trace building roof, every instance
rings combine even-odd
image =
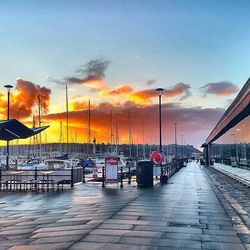
[[[48,128],[50,126],[46,126],[34,128],[29,128],[15,119],[12,119],[8,120],[1,120],[0,123],[0,140],[11,141],[9,140],[20,139],[25,139],[32,136],[37,134]]]
[[[248,116],[250,115],[250,78],[249,78],[235,99],[229,107],[225,112],[215,127],[202,145],[202,147],[203,147],[216,140],[242,120]]]

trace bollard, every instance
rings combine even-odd
[[[2,188],[2,168],[0,166],[0,192]]]
[[[85,167],[83,163],[82,172],[82,183],[85,183]]]
[[[71,168],[71,188],[74,187],[74,183],[73,174],[73,165]]]
[[[34,175],[35,183],[35,191],[37,191],[37,167],[35,167],[35,177]]]
[[[121,165],[121,181],[120,188],[123,188],[123,167]]]
[[[105,166],[103,166],[102,169],[102,187],[105,187]]]
[[[160,183],[163,184],[164,182],[163,177],[164,179],[163,174],[163,165],[161,164],[160,166],[161,170],[160,168],[161,173],[160,178]]]
[[[128,184],[131,184],[131,166],[129,162],[128,171]]]

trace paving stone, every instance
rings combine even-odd
[[[45,237],[62,236],[79,235],[85,235],[91,231],[89,230],[69,230],[71,231],[66,231],[50,232],[38,233],[32,236],[32,238],[40,238]]]
[[[240,237],[227,236],[223,235],[225,236],[217,235],[201,235],[201,238],[203,242],[207,242],[205,241],[211,242],[209,241],[214,242],[218,242],[231,243],[229,242],[236,243],[241,243],[240,239],[238,238]]]
[[[43,237],[35,240],[33,239],[34,241],[30,244],[45,244],[47,243],[52,244],[57,243],[72,242],[72,244],[75,242],[79,241],[83,236],[81,235],[76,236],[72,235],[73,236],[59,236],[47,237]]]
[[[180,249],[186,248],[195,249],[201,249],[201,242],[197,241],[188,240],[184,240],[166,239],[160,239],[158,242],[158,246],[174,247]]]
[[[12,247],[8,250],[46,250],[64,250],[68,249],[72,244],[71,241],[70,243],[62,243],[46,244],[27,245],[23,245],[15,246]]]
[[[245,248],[242,244],[226,243],[210,242],[203,242],[202,244],[202,248],[205,249],[223,250],[245,250]]]
[[[135,225],[134,224],[133,229],[138,231],[142,230],[143,231],[149,231],[164,232],[166,230],[166,226],[162,226],[148,225],[144,226],[146,225]]]
[[[152,246],[139,246],[123,244],[117,244],[105,243],[87,242],[78,242],[69,249],[72,250],[83,250],[81,249],[88,250],[108,250],[106,249],[113,250],[153,250],[157,248],[152,248]]]
[[[46,227],[42,227],[34,231],[33,233],[43,233],[50,232],[67,231],[75,230],[88,229],[92,229],[97,227],[98,226],[94,224],[90,225],[84,224],[79,224],[81,225],[66,226],[62,226]]]
[[[123,236],[121,237],[119,242],[123,244],[127,244],[140,245],[145,245],[154,246],[158,245],[158,243],[159,239],[155,238],[138,237],[133,237]]]
[[[113,219],[109,219],[107,220],[103,223],[119,224],[126,224],[141,225],[146,225],[150,222],[146,221],[140,220],[123,220]]]
[[[203,232],[204,234],[213,235],[232,236],[237,236],[237,235],[236,231],[222,230],[208,230],[204,229]]]
[[[201,234],[192,234],[184,233],[186,234],[181,233],[165,232],[164,232],[161,237],[161,238],[166,239],[184,240],[188,240],[199,241],[200,243],[201,239]]]
[[[119,241],[121,237],[119,236],[102,235],[87,235],[80,241],[89,242],[96,242],[111,243],[115,243],[119,242]]]
[[[2,230],[0,233],[0,235],[4,236],[9,235],[17,235],[30,233],[34,231],[36,229],[32,228],[30,228],[26,229],[12,230]]]

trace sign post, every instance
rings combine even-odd
[[[105,183],[117,183],[118,181],[118,157],[106,157],[105,160]]]

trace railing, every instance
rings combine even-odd
[[[0,191],[26,191],[24,190],[37,191],[41,190],[43,191],[48,190],[46,191],[53,190],[63,188],[63,186],[67,184],[73,187],[75,183],[83,181],[82,180],[83,175],[82,168],[78,167],[77,168],[73,168],[66,170],[39,170],[36,168],[33,170],[14,170],[16,171],[8,170],[2,170],[0,167]]]

